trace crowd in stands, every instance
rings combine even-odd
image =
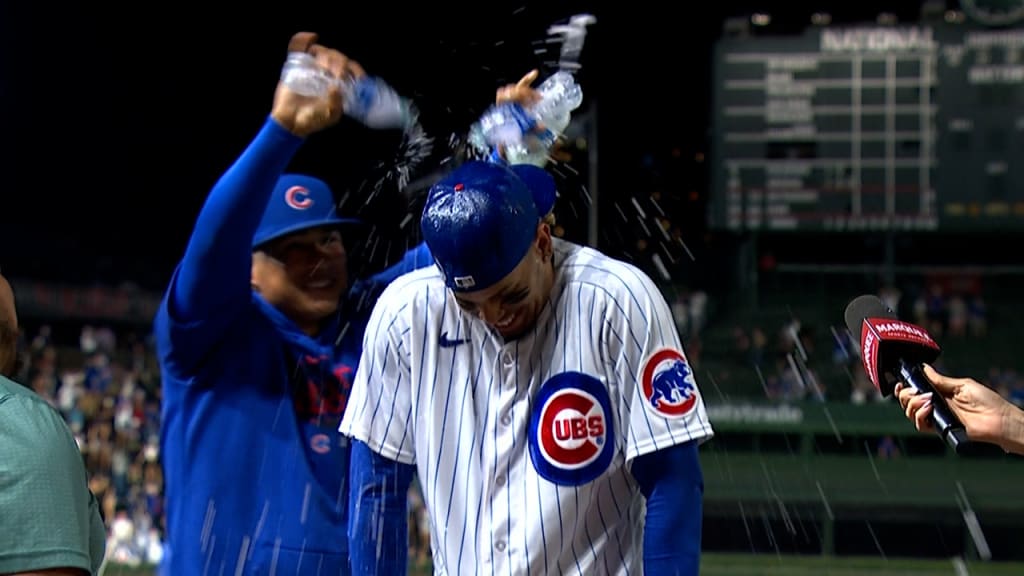
[[[772,401],[787,402],[804,400],[837,401],[846,399],[856,404],[882,400],[862,368],[858,345],[844,327],[817,317],[790,317],[777,325],[734,325],[731,334],[731,351],[717,351],[717,359],[733,365],[750,367],[760,380],[764,396]],[[972,343],[984,343],[989,333],[989,318],[985,299],[979,288],[952,290],[943,282],[934,281],[904,299],[904,291],[889,285],[880,288],[876,294],[892,309],[899,311],[898,316],[925,328],[949,352]],[[1012,366],[993,366],[988,368],[986,383],[1016,404],[1024,407],[1024,380]],[[946,361],[941,354],[935,364],[941,371]]]
[[[107,556],[111,561],[126,563],[158,562],[162,554],[163,508],[163,480],[159,457],[160,397],[159,371],[149,341],[135,334],[119,335],[107,327],[82,326],[78,342],[57,342],[47,324],[29,332],[23,332],[23,353],[27,356],[24,371],[19,377],[60,412],[70,427],[81,449],[90,477],[90,488],[101,504],[101,510],[109,532]]]

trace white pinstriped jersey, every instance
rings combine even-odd
[[[386,457],[416,466],[431,524],[436,574],[564,575],[579,574],[641,575],[645,501],[627,467],[634,457],[691,440],[702,442],[714,434],[681,346],[669,308],[651,280],[635,267],[609,258],[591,249],[554,239],[556,274],[551,296],[532,331],[507,343],[481,320],[461,310],[447,290],[435,266],[399,277],[380,297],[366,330],[363,356],[340,429]]]

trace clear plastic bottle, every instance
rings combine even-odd
[[[302,52],[290,52],[282,69],[281,80],[292,90],[299,94],[312,97],[325,95],[333,84],[341,88],[345,103],[345,114],[371,128],[378,129],[408,129],[415,121],[414,107],[409,100],[401,96],[389,85],[378,77],[366,76],[356,79],[338,79],[327,74],[316,62],[312,55]]]
[[[318,66],[312,55],[302,52],[289,52],[281,72],[281,81],[293,91],[304,96],[314,97],[325,95],[332,83],[332,79]]]
[[[537,89],[541,97],[539,101],[532,107],[533,114],[542,125],[557,136],[563,134],[571,120],[571,113],[581,105],[583,96],[581,89],[570,72],[562,70],[547,78]]]
[[[537,89],[541,99],[528,109],[522,108],[519,104],[509,103],[493,106],[470,128],[469,143],[481,151],[491,152],[500,147],[509,163],[528,163],[540,166],[546,164],[550,149],[558,138],[567,128],[571,120],[571,113],[582,104],[582,91],[570,72],[559,71],[546,79]]]

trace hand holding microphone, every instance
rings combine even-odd
[[[924,371],[924,365],[934,361],[940,353],[940,348],[923,328],[898,320],[895,314],[877,296],[865,295],[852,300],[845,311],[845,321],[852,335],[860,338],[862,363],[870,380],[885,397],[892,396],[898,383],[902,391],[908,388],[920,397],[915,403],[915,414],[930,400],[930,413],[922,414],[918,428],[928,424],[960,455],[968,448],[968,434],[956,413],[950,409],[944,396],[934,394],[935,388]],[[904,404],[902,395],[900,400],[909,417],[913,413]]]
[[[965,425],[967,436],[974,441],[996,444],[1008,452],[1024,454],[1024,413],[990,388],[970,378],[952,378],[938,373],[930,366],[924,365],[924,374],[932,384],[934,392],[923,394],[911,387],[897,384],[894,391],[907,416],[920,431],[934,431],[930,416],[933,410],[934,398],[937,394]]]

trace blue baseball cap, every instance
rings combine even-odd
[[[296,174],[285,174],[277,181],[252,243],[253,248],[291,233],[322,226],[336,226],[361,223],[358,219],[338,217],[332,192],[326,183],[314,177]]]
[[[544,169],[531,164],[514,164],[509,167],[524,183],[532,195],[538,214],[542,217],[546,216],[553,209],[557,195],[555,182],[551,175]]]
[[[448,288],[458,292],[482,290],[497,283],[514,269],[527,253],[536,236],[537,223],[550,210],[555,198],[553,179],[543,170],[534,166],[509,167],[503,164],[481,161],[472,161],[464,164],[433,186],[428,193],[421,220],[421,231]],[[539,210],[533,189],[545,206]]]

